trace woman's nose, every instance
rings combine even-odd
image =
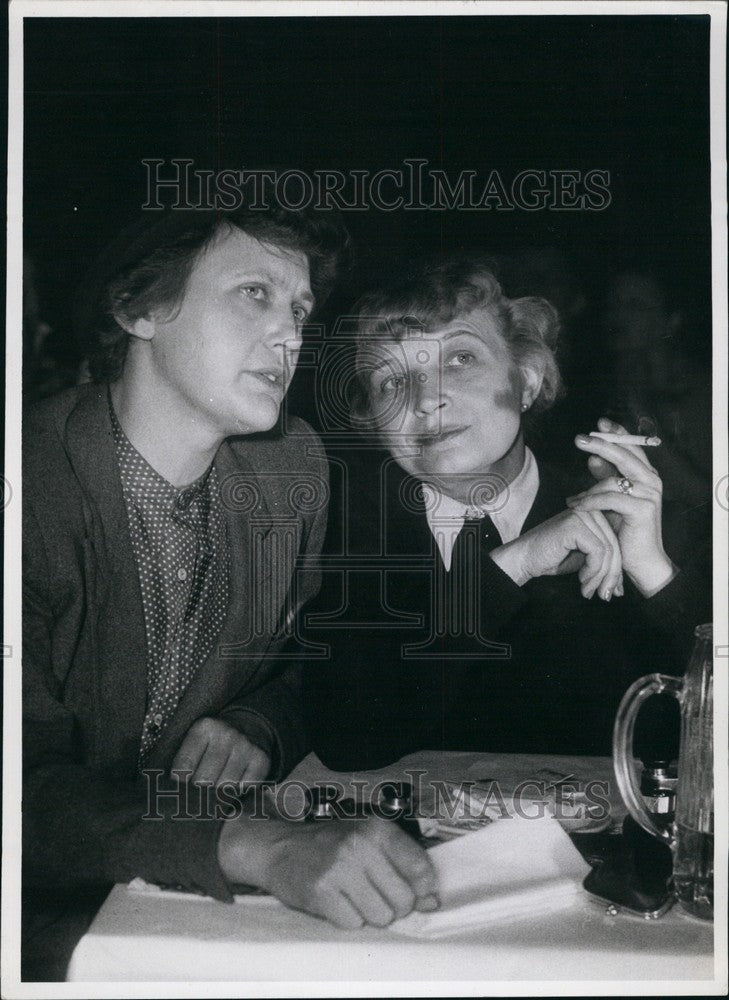
[[[283,306],[273,309],[270,314],[267,335],[270,346],[283,346],[295,348],[301,343],[301,330],[291,310]]]
[[[446,405],[441,391],[440,380],[437,374],[430,375],[425,372],[419,372],[413,381],[413,409],[417,416],[428,416]]]

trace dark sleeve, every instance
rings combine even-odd
[[[689,663],[696,626],[711,620],[711,594],[710,579],[695,567],[688,567],[679,572],[662,590],[649,598],[643,597],[626,577],[625,582],[625,613],[624,626],[627,639],[626,647],[632,657],[626,661],[625,689],[638,678],[648,674],[656,673],[681,677]],[[654,696],[647,699],[638,716],[633,739],[634,753],[644,761],[677,758],[680,745],[680,715],[678,702],[665,696]]]
[[[271,756],[270,779],[280,780],[300,761],[309,748],[302,710],[302,668],[296,657],[298,641],[294,638],[283,647],[287,656],[281,659],[280,668],[271,679],[253,691],[242,693],[226,706],[219,716],[237,728]],[[302,610],[318,594],[321,583],[320,556],[327,527],[327,506],[324,502],[310,520],[302,542],[302,548],[296,570],[296,584],[292,609],[300,623]],[[325,463],[320,463],[316,472],[328,485],[328,471]]]
[[[481,627],[483,635],[497,639],[501,629],[508,625],[512,620],[529,601],[527,590],[515,583],[492,559],[485,557],[481,566],[480,587]]]
[[[695,628],[712,620],[711,582],[710,569],[701,570],[696,564],[678,571],[675,577],[661,590],[650,598],[643,598],[630,583],[626,580],[626,594],[632,614],[639,617],[646,627],[666,643],[675,660],[672,670],[685,666],[692,648]]]
[[[150,800],[144,779],[121,778],[92,768],[84,761],[84,747],[78,722],[63,702],[63,685],[52,669],[54,605],[50,590],[50,572],[41,535],[31,514],[24,525],[23,640],[23,858],[25,886],[56,890],[77,890],[127,881],[138,876],[155,883],[176,885],[226,900],[233,898],[217,863],[217,842],[221,821],[210,817],[191,787],[187,802],[176,793],[176,786],[167,786],[168,795]],[[55,603],[69,598],[56,595]],[[194,821],[183,816],[200,816]]]
[[[298,663],[292,662],[270,681],[254,691],[243,695],[228,704],[220,714],[220,718],[232,725],[267,752],[271,758],[271,768],[269,776],[272,780],[279,780],[286,775],[305,754],[307,750],[301,708],[301,669]]]

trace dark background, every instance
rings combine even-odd
[[[357,268],[326,311],[328,323],[367,285],[422,251],[449,252],[465,247],[500,253],[547,246],[567,254],[576,279],[593,302],[604,275],[626,257],[665,262],[702,314],[691,330],[696,354],[710,351],[709,17],[679,16],[528,17],[196,18],[25,19],[25,248],[35,265],[41,314],[52,328],[50,346],[61,356],[79,351],[72,334],[72,291],[100,247],[139,210],[146,197],[143,158],[191,158],[199,169],[399,169],[406,158],[422,157],[455,178],[461,170],[476,170],[482,182],[496,168],[506,183],[524,168],[610,171],[612,202],[605,211],[411,211],[347,213],[347,222],[358,249]]]

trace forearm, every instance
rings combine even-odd
[[[38,766],[25,776],[23,817],[24,877],[26,883],[59,890],[73,890],[141,878],[151,882],[175,885],[230,900],[230,891],[217,863],[217,844],[221,823],[196,787],[155,784],[159,775],[146,784],[142,778],[137,781],[121,781],[72,763]]]
[[[288,905],[329,919],[339,926],[354,929],[367,923],[383,927],[415,909],[432,910],[438,907],[436,874],[424,850],[394,824],[382,819],[331,820],[325,823],[292,822],[277,818],[256,819],[245,813],[227,821],[220,836],[219,857],[221,868],[232,883],[252,884],[271,892]]]
[[[249,807],[244,803],[243,812],[223,822],[217,845],[217,861],[222,874],[230,885],[248,885],[271,890],[271,874],[275,869],[279,857],[290,839],[290,827],[284,821],[268,816],[264,819],[252,819]]]
[[[490,554],[490,558],[517,586],[521,587],[527,582],[529,578],[518,550],[513,543],[508,543],[493,550]]]
[[[639,593],[646,599],[655,596],[669,584],[676,577],[678,570],[669,558],[664,553],[652,561],[646,561],[632,571],[626,571],[626,574]]]

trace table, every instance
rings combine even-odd
[[[675,907],[660,920],[648,922],[625,914],[610,915],[604,906],[581,894],[570,899],[548,917],[526,918],[440,940],[407,940],[385,929],[367,928],[354,932],[342,931],[319,919],[290,910],[270,897],[252,896],[232,906],[203,897],[140,893],[120,884],[114,888],[72,957],[67,979],[76,982],[162,981],[167,982],[418,981],[484,981],[491,986],[498,981],[706,981],[714,978],[713,925],[693,919]],[[310,784],[316,781],[388,778],[401,781],[411,768],[426,769],[430,780],[495,774],[508,785],[545,769],[574,775],[578,783],[593,779],[608,781],[611,811],[619,822],[623,815],[608,758],[577,758],[516,755],[420,753],[411,756],[378,773],[334,775],[311,754],[290,777]]]

